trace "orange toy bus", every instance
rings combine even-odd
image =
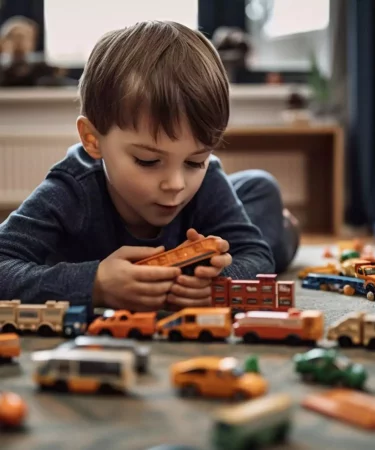
[[[126,310],[108,310],[101,316],[95,319],[88,327],[87,334],[92,335],[103,335],[112,336],[118,338],[126,338],[139,339],[152,336],[155,332],[156,320],[156,312],[132,313]]]
[[[7,333],[5,334],[0,334],[0,359],[10,359],[14,357],[18,357],[21,353],[19,336],[15,333]]]
[[[137,262],[134,264],[141,265],[168,266],[183,267],[194,264],[201,261],[209,259],[213,256],[221,254],[218,247],[218,240],[212,237],[208,237],[200,240],[189,243],[176,248],[145,259]]]
[[[260,340],[286,340],[287,344],[292,345],[300,343],[302,341],[311,341],[315,342],[323,338],[324,330],[324,325],[323,312],[316,310],[310,310],[302,311],[292,308],[288,312],[268,311],[255,311],[236,314],[233,328],[235,336],[240,337],[247,343],[254,343]]]
[[[232,324],[230,308],[223,308],[202,307],[198,308],[186,308],[157,322],[156,326],[156,330],[160,336],[167,337],[172,341],[180,341],[183,339],[198,339],[203,342],[208,342],[214,339],[221,339],[229,337],[231,334]]]

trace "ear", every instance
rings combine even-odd
[[[99,145],[98,133],[95,128],[87,118],[83,116],[79,116],[77,119],[76,124],[80,139],[85,150],[93,159],[101,159],[102,157],[100,150]]]

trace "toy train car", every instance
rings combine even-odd
[[[85,306],[70,306],[69,301],[60,301],[50,300],[45,303],[36,305],[22,304],[20,300],[2,300],[0,303],[0,331],[4,333],[16,333],[26,331],[35,332],[41,335],[62,334],[69,337],[74,337],[85,333],[89,319],[88,316],[88,308]]]
[[[192,265],[202,261],[210,259],[212,256],[219,255],[220,251],[218,247],[218,240],[212,237],[208,237],[203,239],[186,244],[176,248],[151,257],[142,260],[135,263],[135,264],[140,265],[167,266],[183,267]]]
[[[219,277],[212,281],[212,306],[219,307],[227,307],[231,308],[233,315],[239,312],[254,311],[287,311],[295,306],[295,283],[292,281],[276,281],[277,275],[272,274],[268,275],[262,274],[258,274],[256,280],[233,280],[229,277]]]

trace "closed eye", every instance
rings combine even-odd
[[[160,160],[142,160],[136,157],[134,157],[135,163],[141,166],[146,167],[151,167],[155,165]]]
[[[201,162],[186,161],[186,164],[192,168],[197,169],[204,169],[205,167],[205,161]]]

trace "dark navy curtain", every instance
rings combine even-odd
[[[246,31],[245,8],[246,0],[199,0],[198,15],[199,28],[210,40],[216,28],[223,26],[234,27],[238,27]]]
[[[0,9],[0,25],[10,18],[14,16],[20,15],[34,20],[38,24],[39,28],[39,33],[38,40],[37,51],[43,51],[44,47],[44,0],[3,0],[2,5]]]
[[[347,0],[348,50],[348,100],[349,114],[347,152],[347,173],[350,191],[346,220],[351,224],[359,226],[367,225],[375,231],[375,113],[374,109],[375,103],[375,52],[374,48],[375,0]]]

